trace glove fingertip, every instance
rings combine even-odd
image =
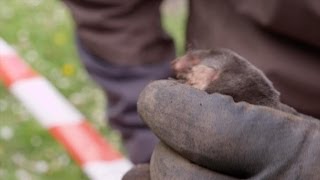
[[[122,180],[149,180],[151,179],[150,176],[149,164],[140,164],[138,165],[137,165],[130,170],[123,176]]]

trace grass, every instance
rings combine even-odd
[[[107,126],[104,119],[104,110],[105,104],[103,94],[89,79],[78,60],[73,41],[73,25],[69,14],[65,7],[59,2],[55,0],[12,0],[8,1],[0,1],[0,36],[14,46],[22,57],[36,70],[42,74],[51,81],[60,92],[68,99],[90,120],[92,125],[119,150],[122,150],[119,135]],[[8,91],[0,84],[0,179],[11,180],[19,179],[24,180],[38,180],[65,179],[72,180],[87,179],[80,169],[57,142],[42,128],[16,99],[10,95]],[[163,22],[169,33],[174,37],[177,46],[177,50],[180,55],[183,52],[185,11],[181,11],[181,13],[169,14],[164,15]]]

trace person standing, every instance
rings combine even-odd
[[[148,83],[154,80],[167,78],[171,76],[170,63],[175,57],[173,41],[165,32],[161,25],[160,10],[161,0],[63,0],[70,9],[75,22],[77,44],[80,57],[91,77],[102,87],[108,99],[108,114],[110,126],[120,131],[126,149],[132,162],[137,164],[149,161],[153,149],[158,139],[141,120],[137,112],[136,102],[140,92]],[[228,48],[238,53],[264,71],[281,93],[283,102],[295,108],[300,112],[320,118],[320,70],[320,14],[320,2],[315,0],[301,1],[278,0],[262,1],[244,0],[240,1],[232,0],[189,0],[189,16],[187,28],[187,44],[194,49]]]

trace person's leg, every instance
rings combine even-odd
[[[229,48],[249,60],[255,65],[264,71],[281,93],[282,101],[302,112],[320,118],[320,85],[319,81],[320,73],[320,63],[319,59],[320,55],[318,49],[308,46],[302,41],[291,40],[285,36],[275,34],[258,23],[255,19],[240,12],[239,11],[237,5],[247,1],[217,0],[204,0],[200,1],[194,0],[190,0],[190,14],[187,35],[187,41],[189,46],[194,49],[219,48]],[[259,4],[260,1],[248,1],[254,4],[251,8],[255,8],[254,5]],[[269,3],[266,0],[262,3]],[[281,1],[272,1],[276,3]],[[271,10],[270,13],[276,12]],[[286,5],[281,8],[286,8]]]
[[[133,163],[141,163],[149,161],[154,147],[158,140],[145,124],[141,120],[137,113],[136,105],[139,94],[146,84],[156,79],[167,78],[171,75],[170,62],[175,56],[172,40],[163,32],[161,27],[159,10],[160,0],[133,0],[129,1],[113,0],[78,1],[68,0],[67,4],[71,9],[77,24],[77,44],[80,57],[90,75],[102,88],[105,92],[108,99],[107,115],[111,126],[120,131],[125,146]]]
[[[144,65],[128,67],[124,67],[110,64],[88,53],[79,43],[79,51],[81,59],[83,62],[90,75],[104,90],[109,101],[107,109],[110,125],[121,132],[125,147],[129,154],[130,159],[135,163],[139,163],[148,162],[155,144],[156,144],[158,140],[145,124],[141,120],[137,113],[136,105],[138,97],[144,86],[153,80],[166,78],[170,76],[169,62],[165,62],[152,65]]]

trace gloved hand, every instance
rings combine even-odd
[[[298,116],[282,112],[268,107],[252,105],[244,102],[235,103],[231,97],[219,94],[210,94],[170,80],[161,80],[149,84],[141,94],[138,103],[138,110],[142,118],[162,142],[156,148],[153,154],[150,165],[150,179],[289,179],[320,179],[320,125],[319,121],[311,117],[303,115]]]

